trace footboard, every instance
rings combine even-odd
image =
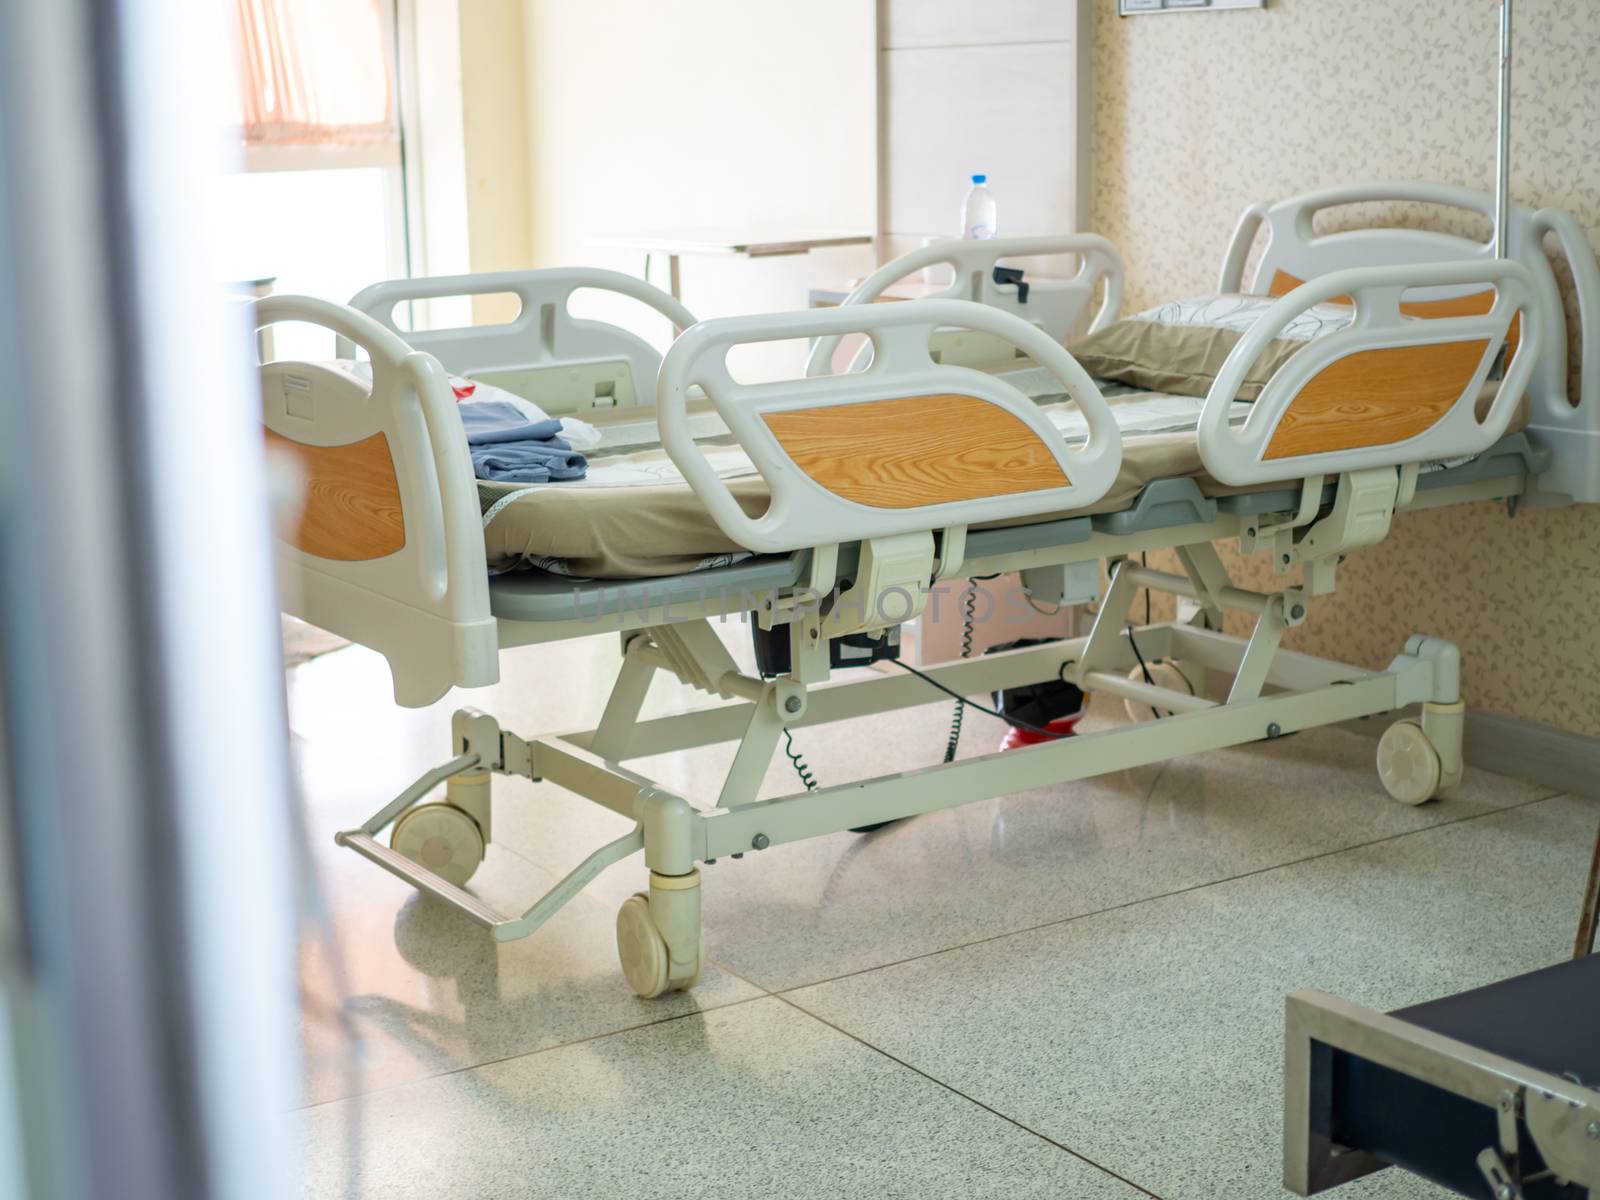
[[[876,302],[890,286],[929,267],[947,266],[953,275],[951,284],[926,299],[959,299],[983,304],[1024,319],[1060,343],[1067,339],[1088,309],[1097,288],[1104,283],[1102,300],[1087,328],[1093,333],[1116,319],[1120,308],[1124,280],[1122,259],[1111,242],[1093,234],[1075,234],[986,239],[951,239],[938,241],[897,258],[871,274],[845,298],[844,306]],[[996,282],[993,271],[1001,259],[1057,257],[1076,256],[1079,269],[1070,277],[1030,279],[1025,293],[1017,284]],[[828,374],[841,334],[818,338],[808,358],[807,375]],[[863,348],[850,369],[865,367],[871,344]],[[956,361],[955,345],[945,345],[942,361]],[[972,362],[982,355],[967,348],[960,361]]]
[[[467,447],[447,375],[435,357],[411,349],[396,334],[353,309],[305,297],[275,296],[256,302],[257,327],[290,320],[329,328],[370,356],[370,384],[352,363],[267,362],[261,368],[263,419],[268,441],[285,449],[297,463],[304,482],[304,505],[298,525],[278,547],[278,565],[289,613],[377,651],[389,659],[398,703],[417,707],[434,701],[452,686],[484,686],[498,679],[498,641],[489,603],[479,504]]]
[[[662,444],[729,538],[755,551],[776,552],[1067,510],[1094,503],[1111,487],[1121,463],[1121,444],[1114,418],[1095,384],[1066,350],[1032,324],[987,306],[954,300],[922,300],[705,321],[681,336],[664,361],[657,395]],[[1057,376],[1084,414],[1090,432],[1086,445],[1072,447],[1024,394],[994,375],[932,361],[929,341],[943,327],[970,328],[1013,344]],[[749,385],[735,383],[724,361],[730,347],[744,343],[864,332],[872,341],[875,361],[865,372]],[[772,489],[771,507],[761,517],[749,518],[701,454],[688,431],[687,391],[698,383]]]
[[[1207,470],[1223,483],[1242,485],[1479,454],[1502,436],[1540,358],[1545,330],[1532,275],[1522,265],[1504,260],[1352,268],[1325,274],[1288,292],[1238,341],[1208,393],[1198,428],[1199,450]],[[1318,304],[1355,304],[1348,327],[1312,340],[1272,376],[1242,427],[1229,427],[1229,414],[1241,383],[1258,357],[1294,319]],[[1439,316],[1417,308],[1430,304],[1428,290],[1493,292],[1486,312]],[[1516,321],[1516,341],[1490,403],[1479,405],[1484,388]]]

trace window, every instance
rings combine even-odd
[[[295,292],[343,302],[368,283],[406,274],[405,208],[395,66],[395,0],[235,0],[240,55],[237,126],[246,170],[214,181],[211,198],[213,260],[217,274],[231,285],[255,291]],[[310,330],[284,326],[273,340],[276,356],[332,357],[331,337]]]
[[[398,158],[399,133],[396,119],[392,15],[379,0],[236,0],[241,54],[241,129],[248,156],[271,163],[273,154],[282,162],[295,151],[344,151],[346,160],[362,157],[347,152],[379,148],[373,159]]]

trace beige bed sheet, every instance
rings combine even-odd
[[[574,484],[512,485],[479,481],[488,562],[493,572],[533,566],[580,578],[646,578],[673,575],[724,564],[747,552],[724,534],[689,485],[679,477],[659,445],[591,454],[591,479]],[[1193,406],[1196,419],[1201,402],[1198,398],[1132,391],[1107,396],[1123,430],[1123,458],[1116,482],[1099,501],[1084,507],[1005,523],[1021,524],[1122,510],[1151,480],[1191,476],[1206,496],[1219,496],[1284,486],[1280,482],[1253,488],[1224,485],[1210,476],[1202,465],[1192,419],[1181,428],[1145,431],[1129,428],[1156,402]],[[728,465],[722,479],[748,516],[760,516],[770,502],[769,488],[729,438],[712,436],[700,442],[707,455]],[[1059,423],[1073,406],[1063,397],[1039,397],[1041,408]],[[596,478],[622,476],[632,481],[623,486],[596,484]],[[1250,406],[1237,403],[1233,419],[1242,421]],[[1511,431],[1524,423],[1520,413]],[[648,482],[656,474],[663,482]]]
[[[722,532],[692,489],[676,474],[662,448],[653,446],[591,453],[591,480],[576,484],[520,485],[479,482],[489,566],[498,573],[528,564],[587,578],[643,578],[677,574],[720,564],[745,551]],[[1123,462],[1114,486],[1093,506],[1030,519],[1035,521],[1124,509],[1148,482],[1161,477],[1194,476],[1205,491],[1221,488],[1203,472],[1192,423],[1172,432],[1138,432],[1124,428]],[[703,439],[701,448],[723,465],[722,479],[746,513],[755,518],[765,511],[771,497],[767,486],[728,437]],[[1152,400],[1187,403],[1190,398],[1131,392],[1110,399],[1121,424],[1150,409]],[[1065,400],[1040,405],[1047,414],[1072,408]],[[593,482],[598,477],[627,477],[626,485],[607,486]],[[647,482],[658,473],[664,482]]]

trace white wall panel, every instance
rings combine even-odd
[[[1021,43],[1072,39],[1075,35],[1077,2],[1070,0],[960,0],[883,0],[883,45],[888,48]]]
[[[658,0],[527,0],[523,13],[530,249],[535,266],[587,264],[640,273],[643,256],[595,246],[591,236],[677,229],[709,230],[730,239],[773,231],[835,230],[871,234],[877,212],[874,0],[813,0],[800,4],[721,0],[669,3]],[[682,259],[683,300],[698,317],[804,308],[810,287],[833,285],[871,270],[871,248],[863,246],[765,260],[689,255]],[[803,367],[804,352],[790,349],[772,355],[775,370]],[[660,341],[665,324],[647,316],[639,319],[640,334]],[[632,326],[637,306],[623,305],[618,312],[595,313]],[[665,265],[657,258],[654,283],[666,285]]]
[[[1079,177],[1077,48],[1075,40],[1044,43],[895,50],[882,53],[885,146],[882,182],[886,233],[955,236],[959,231],[960,206],[973,172],[987,173],[998,204],[1000,231],[1008,236],[1073,230]]]

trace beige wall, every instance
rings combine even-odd
[[[1122,247],[1129,271],[1129,309],[1211,290],[1237,212],[1249,203],[1348,182],[1407,178],[1490,189],[1494,167],[1496,4],[1487,0],[1398,3],[1393,0],[1273,0],[1268,10],[1118,19],[1114,0],[1098,0],[1095,32],[1094,227]],[[1525,511],[1508,521],[1503,507],[1485,504],[1398,518],[1390,540],[1344,565],[1338,594],[1313,606],[1311,619],[1291,640],[1299,648],[1374,667],[1386,664],[1413,630],[1442,635],[1461,644],[1466,697],[1472,706],[1600,736],[1600,627],[1592,618],[1600,598],[1600,509]],[[1515,54],[1514,199],[1567,209],[1600,243],[1600,5],[1586,0],[1520,0]],[[1272,586],[1271,569],[1259,558],[1235,565],[1249,585]]]
[[[797,230],[874,231],[876,204],[876,99],[873,0],[809,0],[805,3],[729,0],[665,3],[653,0],[526,0],[524,11],[530,250],[535,266],[590,264],[640,274],[644,255],[596,247],[589,239],[596,234],[691,228],[758,236]],[[810,286],[835,287],[873,267],[870,246],[783,258],[685,257],[682,299],[697,316],[804,308]],[[668,330],[660,320],[639,327],[624,308],[590,308],[663,343]],[[761,358],[768,371],[803,366],[803,348],[791,346]],[[658,257],[653,281],[666,287],[666,266]],[[734,355],[735,370],[755,357]]]
[[[465,0],[460,7],[462,131],[466,185],[469,270],[475,273],[527,267],[532,264],[528,163],[526,82],[523,66],[524,0]],[[474,319],[485,323],[515,316],[515,301],[500,297],[485,297],[474,300]]]

